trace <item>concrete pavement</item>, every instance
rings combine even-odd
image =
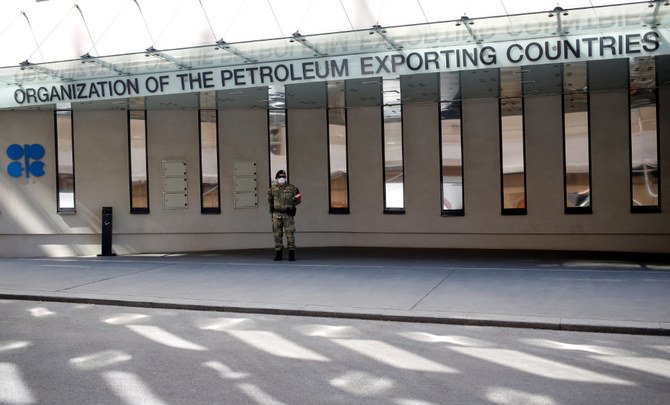
[[[670,335],[670,257],[666,255],[639,255],[612,253],[355,248],[312,248],[298,250],[296,262],[274,262],[272,249],[195,253],[63,258],[0,259],[0,299],[81,302],[98,304],[336,317],[403,321],[643,334]]]

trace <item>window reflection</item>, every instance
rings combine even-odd
[[[391,212],[396,211],[402,212],[404,208],[404,175],[402,141],[402,107],[400,104],[400,79],[383,79],[383,94],[384,106],[382,107],[383,119],[383,146],[384,168],[384,198],[385,204],[384,209]]]
[[[502,214],[526,214],[525,174],[524,143],[523,112],[523,103],[521,81],[523,72],[517,68],[501,68],[501,77],[500,113],[501,125],[501,154],[502,176]]]
[[[462,122],[460,94],[459,90],[460,86],[459,72],[440,73],[440,116],[441,156],[442,200],[442,213],[448,215],[463,215],[463,188],[462,155],[462,135],[461,126]]]
[[[659,183],[657,115],[656,74],[654,57],[631,58],[630,75],[630,119],[631,127],[630,131],[631,147],[631,175],[632,205],[633,211],[658,210],[659,206]]]
[[[57,164],[57,188],[58,192],[57,207],[57,212],[73,212],[75,209],[75,185],[74,174],[73,139],[72,110],[55,110],[56,128]]]
[[[128,114],[129,120],[130,164],[131,190],[130,188],[131,200],[131,213],[149,213],[149,207],[147,157],[146,120],[146,110],[129,110]]]
[[[288,158],[287,129],[286,122],[287,118],[285,85],[281,84],[268,85],[268,121],[270,168],[270,179],[272,182],[277,171],[282,170],[288,171]]]
[[[218,153],[218,118],[217,110],[200,110],[200,137],[201,179],[201,212],[220,212],[220,201]]]
[[[273,179],[275,174],[278,170],[287,170],[287,147],[286,124],[286,109],[269,109],[269,134],[270,156],[270,163],[271,179]]]
[[[565,206],[567,213],[591,212],[590,171],[590,151],[589,114],[588,110],[589,100],[587,73],[587,66],[585,62],[563,64],[563,97],[564,121]]]
[[[349,209],[348,194],[347,154],[346,110],[342,108],[328,110],[329,151],[330,173],[330,209]]]
[[[337,81],[335,82],[328,82],[327,86],[328,98],[328,133],[329,155],[329,170],[330,212],[347,213],[349,209],[348,192],[347,147],[347,127],[345,101],[345,81]]]

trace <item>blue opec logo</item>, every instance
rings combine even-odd
[[[39,177],[44,175],[44,163],[39,160],[45,156],[45,150],[43,146],[38,144],[29,145],[27,144],[22,147],[20,144],[12,144],[7,149],[7,156],[14,161],[8,165],[7,170],[10,176],[17,177],[21,177],[24,172],[26,177],[32,176]]]

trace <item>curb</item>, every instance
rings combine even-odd
[[[401,322],[472,326],[551,330],[562,331],[641,335],[670,336],[670,328],[635,326],[599,324],[552,322],[535,322],[510,320],[478,319],[451,317],[440,317],[405,315],[397,315],[351,312],[312,310],[253,307],[207,305],[146,301],[131,301],[108,299],[12,294],[0,294],[0,299],[30,301],[51,302],[113,306],[200,311],[242,313],[314,317]]]

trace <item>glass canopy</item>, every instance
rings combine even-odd
[[[433,17],[444,15],[443,0],[318,0],[319,4],[337,20],[336,9],[343,12],[351,29],[334,24],[322,14],[323,25],[312,34],[304,35],[297,30],[291,35],[276,38],[225,42],[214,34],[221,29],[216,19],[207,18],[207,10],[222,3],[241,5],[236,17],[231,17],[231,28],[249,6],[271,8],[277,27],[282,26],[282,0],[175,0],[123,0],[101,3],[97,0],[80,0],[74,7],[81,16],[78,21],[70,21],[74,26],[87,28],[82,32],[70,31],[72,41],[51,41],[68,19],[56,20],[50,32],[28,31],[38,48],[27,52],[30,57],[19,64],[0,68],[0,109],[130,109],[136,100],[142,100],[145,109],[198,108],[206,91],[220,108],[266,108],[286,99],[268,96],[267,82],[237,84],[236,78],[226,85],[223,75],[268,68],[273,64],[289,70],[285,66],[312,67],[316,64],[349,60],[361,62],[365,59],[378,63],[374,69],[337,75],[333,74],[326,79],[284,82],[277,76],[276,83],[299,84],[285,88],[295,105],[303,107],[325,107],[322,95],[325,80],[349,79],[349,86],[358,97],[348,101],[353,105],[377,105],[380,101],[370,85],[380,83],[376,75],[397,80],[399,73],[381,71],[382,59],[390,56],[408,60],[412,55],[457,52],[483,52],[486,48],[499,47],[501,67],[504,52],[514,48],[515,58],[523,59],[518,43],[535,44],[537,49],[561,41],[599,40],[602,54],[602,39],[610,39],[625,48],[632,42],[631,61],[648,34],[654,34],[657,55],[670,54],[670,47],[667,42],[670,13],[670,1],[651,1],[595,6],[600,0],[586,0],[588,7],[563,8],[556,5],[549,11],[508,14],[516,0],[485,0],[461,3],[486,4],[491,8],[469,16],[459,13],[457,18],[431,23],[426,11]],[[101,31],[87,25],[81,8],[90,1],[103,8],[121,3],[121,12]],[[389,18],[390,12],[378,12],[385,22],[427,21],[413,24],[395,25],[367,24],[370,20],[360,19],[355,9],[365,4],[370,12],[373,2],[385,10],[395,10],[396,18]],[[172,7],[173,15],[157,36],[153,20],[144,16],[158,3],[168,6],[179,3],[182,7]],[[7,15],[0,13],[0,41],[4,44],[0,59],[15,58],[16,45],[7,41],[8,32],[16,25],[17,18],[4,29],[2,24]],[[406,68],[402,74],[411,88],[430,87],[432,75]],[[137,37],[124,42],[118,37],[113,46],[103,45],[105,39],[120,24]],[[216,86],[194,86],[191,82],[189,91],[183,82],[199,74],[217,74]],[[163,44],[194,43],[199,45],[184,47],[160,47],[151,45],[138,51],[104,55],[108,49],[137,49],[137,43]],[[314,0],[290,0],[291,6],[308,10],[298,25],[307,27]],[[407,93],[402,103],[432,100],[439,96],[434,92]],[[67,60],[48,61],[57,48],[66,53],[81,49],[89,51]],[[149,90],[147,84],[161,75],[174,87],[156,92]],[[183,26],[178,16],[184,14],[192,16],[195,4],[206,18]],[[259,8],[259,13],[247,15],[247,31],[261,30],[262,12]],[[498,91],[480,54],[486,76],[487,94]],[[170,29],[184,33],[183,41],[161,40]],[[234,35],[230,26],[226,31],[226,38],[253,38],[261,34]],[[496,10],[496,4],[506,15],[487,17],[484,11]],[[39,4],[48,3],[70,5],[69,0],[38,0]],[[90,96],[74,96],[75,88],[91,90]],[[29,0],[8,0],[0,4],[0,10],[9,3],[33,1]],[[544,93],[557,91],[538,87],[535,91]],[[145,87],[138,90],[138,79],[145,80]],[[622,55],[611,45],[607,45],[614,55]],[[332,26],[343,30],[323,33]],[[584,0],[570,0],[570,4],[583,4]],[[531,4],[547,5],[545,0],[539,0]],[[148,39],[139,34],[143,28]],[[553,63],[548,58],[539,63]],[[354,30],[354,25],[367,27]],[[33,63],[41,58],[46,62]]]
[[[191,69],[236,66],[252,63],[266,63],[315,57],[338,56],[393,50],[427,49],[447,46],[527,40],[543,37],[573,35],[604,34],[609,32],[646,27],[652,29],[669,25],[670,9],[667,1],[649,1],[608,6],[565,9],[557,7],[552,11],[490,17],[472,18],[465,16],[455,20],[420,24],[382,27],[376,24],[369,28],[311,35],[302,35],[296,31],[293,35],[281,38],[230,43],[221,40],[202,46],[167,49],[157,49],[150,45],[145,51],[104,56],[87,53],[76,59],[53,62],[36,63],[26,60],[19,65],[0,68],[0,84],[12,85],[66,82],[76,80],[107,79],[125,75],[152,74]]]

